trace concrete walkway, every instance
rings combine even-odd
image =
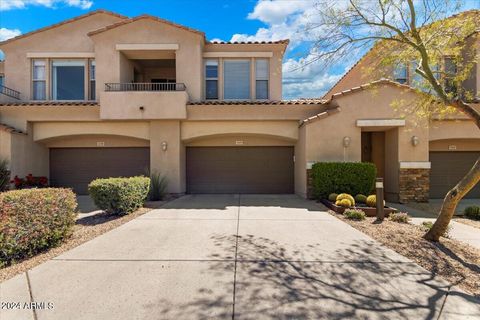
[[[449,236],[454,239],[464,242],[476,248],[480,249],[480,229],[461,223],[454,221],[450,221],[450,227]],[[393,203],[387,205],[394,207],[403,212],[408,212],[411,217],[412,215],[412,223],[419,225],[426,221],[435,222],[436,218],[435,216],[427,212],[420,210],[412,208],[407,205]]]
[[[152,211],[23,274],[0,284],[0,301],[21,302],[21,309],[1,310],[0,319],[35,319],[68,319],[345,319],[473,319],[480,316],[479,301],[433,276],[425,270],[325,212],[316,204],[294,196],[242,195],[186,196],[169,203],[165,207]],[[22,309],[24,302],[45,302],[45,307],[35,311]]]

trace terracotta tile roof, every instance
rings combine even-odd
[[[337,105],[336,107],[332,107],[313,116],[308,118],[301,121],[299,126],[301,127],[302,125],[311,123],[311,122],[325,118],[340,111],[340,109]]]
[[[289,39],[282,39],[284,40],[268,41],[247,41],[243,42],[243,41],[239,42],[237,41],[233,42],[227,41],[229,42],[219,41],[210,41],[206,44],[214,44],[229,45],[248,44],[284,44],[288,45],[289,43]]]
[[[193,102],[191,101],[186,104],[191,105],[220,105],[218,106],[227,105],[313,105],[324,104],[326,100],[320,99],[299,99],[295,100],[265,100],[255,101],[251,100],[231,101],[214,100],[198,101]]]
[[[89,36],[104,32],[133,22],[143,19],[148,19],[159,22],[163,23],[179,28],[195,33],[196,33],[204,37],[206,37],[205,36],[204,32],[184,26],[164,19],[150,15],[144,14],[139,16],[121,21],[104,27],[90,32],[88,34]]]
[[[405,89],[412,90],[420,94],[424,94],[422,92],[415,88],[408,85],[402,84],[399,83],[389,79],[387,79],[383,78],[378,80],[367,83],[364,84],[356,87],[336,93],[331,95],[330,99],[324,101],[327,103],[331,101],[335,98],[353,93],[359,91],[367,89],[377,85],[386,84]]]
[[[21,102],[12,102],[0,103],[0,107],[3,106],[98,106],[99,104],[98,102],[94,101],[23,101]]]
[[[2,130],[10,133],[17,134],[22,134],[26,135],[27,134],[22,131],[18,130],[8,125],[1,123],[0,124],[0,130]]]
[[[0,42],[0,46],[1,45],[20,39],[30,36],[34,34],[49,30],[69,23],[97,14],[106,14],[117,17],[123,19],[128,19],[128,17],[112,12],[105,10],[95,10],[79,16],[66,20],[60,22],[55,24],[26,33],[10,39]]]

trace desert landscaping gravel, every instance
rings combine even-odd
[[[362,221],[356,221],[348,220],[342,215],[329,211],[330,214],[336,217],[368,235],[391,249],[415,262],[427,270],[451,283],[480,298],[480,250],[453,239],[443,238],[437,243],[430,242],[422,238],[425,233],[422,227],[411,224],[393,222],[386,219],[381,224],[374,224],[375,218],[367,218]]]

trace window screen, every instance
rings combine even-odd
[[[59,60],[57,61],[53,61],[52,66],[52,96],[54,100],[85,100],[85,61],[65,60]]]
[[[224,99],[250,99],[250,60],[224,60]]]
[[[268,95],[269,89],[269,61],[266,59],[257,59],[255,67],[256,77],[256,99],[269,99],[269,93]]]

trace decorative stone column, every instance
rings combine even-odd
[[[307,199],[313,199],[313,173],[312,169],[308,169],[306,170],[307,174]]]
[[[430,162],[400,162],[399,175],[399,203],[418,202],[429,202]]]

